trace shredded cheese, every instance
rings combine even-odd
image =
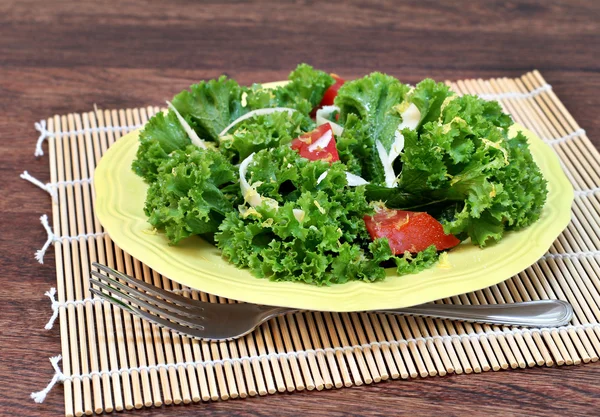
[[[449,260],[449,256],[447,252],[442,252],[439,257],[438,263],[437,267],[441,269],[451,269],[453,266],[451,262]]]
[[[340,108],[336,106],[324,106],[316,111],[316,120],[317,126],[327,123],[329,123],[332,129],[335,136],[339,136],[342,135],[344,128],[338,124],[334,122],[329,119],[332,114],[337,111],[340,111]]]
[[[246,175],[248,167],[253,160],[255,153],[252,153],[240,164],[239,169],[239,175],[240,185],[241,191],[245,201],[249,203],[252,207],[256,207],[262,203],[262,198],[257,192],[255,187],[251,186],[246,179]]]
[[[305,214],[304,210],[300,209],[293,209],[293,214],[297,221],[301,223],[304,219],[305,218]]]
[[[400,154],[404,148],[404,137],[401,131],[407,128],[413,130],[417,127],[420,121],[421,115],[420,111],[414,103],[410,103],[409,105],[402,103],[398,108],[403,110],[401,116],[403,121],[399,124],[395,134],[394,142],[391,147],[389,153],[385,149],[382,143],[378,140],[376,143],[377,150],[384,169],[385,181],[386,186],[390,188],[395,186],[396,180],[397,178],[393,168],[393,163]]]
[[[206,145],[204,142],[191,127],[178,111],[172,103],[168,101],[166,101],[169,107],[176,115],[178,120],[183,128],[186,132],[192,143],[196,146],[200,148],[207,149]]]
[[[369,182],[357,175],[353,174],[349,172],[345,172],[346,177],[348,184],[348,186],[357,186],[369,184]],[[327,170],[321,174],[318,178],[316,184],[318,185],[327,177],[329,170]]]
[[[229,130],[236,125],[243,121],[256,116],[270,114],[278,112],[287,112],[289,115],[297,111],[297,110],[291,108],[279,107],[275,107],[273,108],[267,108],[254,110],[247,113],[238,118],[231,123],[225,128],[223,130],[218,136],[222,136],[226,135]]]
[[[313,200],[314,204],[317,208],[321,214],[326,214],[326,210],[319,204],[317,200]]]
[[[396,175],[393,169],[393,165],[389,161],[388,154],[383,145],[378,139],[376,142],[376,146],[380,160],[384,169],[385,182],[386,186],[390,188],[394,186],[396,179]]]
[[[345,172],[347,181],[349,186],[357,186],[366,185],[370,183],[358,175],[353,174],[349,172]]]
[[[328,146],[330,142],[333,137],[333,134],[331,130],[327,130],[322,136],[313,143],[308,146],[308,151],[313,152],[316,150],[324,149]]]

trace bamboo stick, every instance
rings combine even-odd
[[[80,345],[79,340],[82,339],[81,329],[77,332],[78,317],[76,307],[72,304],[67,305],[68,317],[69,339],[72,370],[74,374],[81,374],[81,363],[79,357]],[[62,134],[56,139],[59,173],[59,181],[65,181],[72,180],[71,173],[71,165],[69,148],[69,138]],[[66,284],[66,299],[72,301],[76,299],[76,293],[72,270],[70,244],[61,242],[63,253],[63,261],[64,273]],[[61,203],[60,234],[63,236],[70,236],[69,230],[74,230],[73,223],[74,217],[69,218],[68,212],[66,208],[73,205],[73,190],[70,188],[66,188]],[[73,380],[74,403],[74,413],[77,417],[83,415],[84,411],[83,397],[90,391],[82,387],[83,381],[80,379]],[[67,116],[63,116],[55,120],[57,132],[68,129]],[[85,343],[85,337],[81,343]],[[83,394],[82,389],[86,391]]]
[[[194,367],[190,365],[188,367],[182,364],[190,361],[189,352],[184,353],[184,349],[182,345],[186,344],[186,338],[174,332],[169,332],[173,350],[175,357],[175,361],[179,364],[177,368],[179,379],[179,384],[181,388],[182,400],[183,404],[188,404],[192,402],[194,397],[195,398],[199,397],[199,389],[197,385],[197,380]],[[168,290],[172,290],[171,281],[163,276],[162,279],[162,288]]]
[[[277,392],[286,392],[286,387],[279,361],[276,356],[276,351],[269,324],[266,323],[261,326],[261,330],[265,341],[266,353],[270,355],[269,364],[274,374],[274,379]],[[252,375],[248,359],[243,362],[245,372],[247,376],[247,381],[251,396],[255,396],[257,393],[254,387],[254,379]],[[239,344],[241,356],[245,356],[245,345],[241,339]]]
[[[308,388],[310,390],[314,389],[314,383],[308,372],[308,369],[304,360],[303,357],[293,355],[288,358],[291,366],[292,374],[294,378],[296,389],[300,391]],[[294,348],[287,322],[285,317],[281,316],[277,318],[277,320],[284,344],[284,348],[283,352],[290,352],[294,351]]]
[[[372,382],[379,382],[383,379],[376,364],[375,353],[376,349],[379,353],[379,348],[376,346],[370,346],[363,330],[357,313],[351,313],[347,314],[342,314],[343,320],[350,337],[350,343],[355,346],[359,345],[364,348],[356,349],[357,354],[362,353],[366,362],[368,370],[371,376]],[[384,366],[384,372],[387,372]]]
[[[87,330],[90,349],[90,367],[92,372],[99,372],[101,362],[105,365],[107,361],[101,303],[86,303]],[[89,178],[94,167],[94,159],[91,135],[87,133],[78,135],[78,151],[80,171],[79,178]],[[112,408],[110,391],[108,387],[109,381],[108,375],[104,375],[102,385],[100,376],[94,375],[92,379],[92,387],[94,391],[94,413],[100,413],[106,408]],[[98,238],[89,238],[89,244],[79,246],[82,252],[82,274],[84,293],[84,298],[90,298],[91,294],[89,290],[89,278],[90,264],[97,260],[96,249],[96,240],[102,240]],[[94,222],[93,207],[90,184],[80,184],[83,194],[83,210],[78,212],[85,222],[83,233],[94,233],[100,230],[99,222]],[[79,114],[75,115],[75,129],[80,130],[90,128],[89,115],[84,113],[82,118]],[[90,163],[90,169],[87,168]]]
[[[349,313],[340,313],[338,314],[333,314],[334,321],[336,325],[345,329],[345,336],[348,338],[346,342],[342,339],[343,346],[354,346],[353,353],[355,358],[363,380],[365,384],[370,384],[375,380],[369,371],[375,372],[375,377],[379,378],[374,362],[370,354],[367,355],[363,354],[363,350],[357,347],[360,344],[353,329]]]
[[[333,338],[339,339],[339,344],[336,343],[337,346],[350,346],[339,317],[340,315],[336,313],[323,313],[326,325],[328,329],[339,329],[336,336],[332,333],[330,333]],[[355,385],[359,386],[363,384],[363,381],[354,356],[350,350],[345,350],[344,355],[349,367],[352,378]]]
[[[62,363],[63,372],[67,375],[71,374],[70,335],[67,324],[71,313],[62,305],[59,309],[59,316],[61,343]],[[50,177],[52,182],[60,181],[64,176],[62,173],[62,160],[63,160],[61,140],[55,137],[48,139],[48,145],[50,161]],[[65,278],[64,271],[63,245],[55,241],[54,245],[57,283],[57,296],[59,302],[64,303],[67,298],[66,290],[69,285]],[[53,228],[54,232],[62,230],[61,225],[63,215],[61,207],[65,207],[65,190],[60,187],[57,191],[58,196],[57,201],[53,199],[52,208]],[[73,389],[74,385],[71,380],[65,380],[64,385],[65,415],[68,417],[74,417],[74,398]],[[48,119],[48,129],[51,133],[60,131],[60,120],[57,115],[53,118]]]
[[[170,367],[168,370],[169,382],[171,389],[171,396],[175,405],[180,404],[184,401],[184,396],[181,392],[185,384],[183,382],[180,389],[179,377],[183,374],[183,379],[186,375],[182,373],[181,368]],[[165,363],[175,363],[175,355],[173,345],[172,336],[171,338],[172,333],[166,329],[162,328],[159,330],[165,354]],[[152,283],[158,287],[163,289],[163,278],[156,271],[152,271]]]
[[[315,388],[319,391],[324,389],[328,379],[330,380],[327,369],[320,366],[318,362],[317,355],[311,352],[314,348],[310,338],[304,316],[305,316],[305,313],[295,314],[295,318],[297,323],[297,329],[300,334],[300,339],[297,345],[300,349],[307,350],[307,358],[309,365],[309,367],[315,381]],[[331,382],[328,383],[331,387]]]
[[[339,372],[335,366],[331,366],[331,375],[328,366],[329,357],[333,359],[333,355],[331,352],[325,353],[319,350],[329,349],[330,347],[327,337],[325,340],[321,341],[314,319],[313,314],[308,313],[303,316],[306,321],[308,328],[308,332],[312,340],[312,344],[318,352],[316,356],[321,374],[323,376],[325,389],[330,389],[334,387],[340,388],[343,384],[341,380]]]
[[[112,384],[115,404],[114,409],[121,412],[124,408],[124,395],[123,390],[127,393],[129,385],[122,390],[121,378],[128,381],[128,376],[122,376],[116,372],[119,368],[119,361],[117,349],[117,341],[115,338],[115,332],[119,337],[119,333],[115,328],[113,321],[113,306],[109,303],[103,303],[103,310],[104,314],[110,366]],[[112,242],[106,234],[103,239],[101,239],[104,249],[98,251],[99,263],[110,265],[107,259],[112,259]],[[105,112],[97,111],[96,115],[98,119],[98,126],[102,128],[112,125],[110,112]],[[100,141],[100,147],[102,154],[106,151],[109,145],[109,134],[112,139],[112,133],[108,134],[102,130],[99,137]]]
[[[283,376],[285,381],[287,391],[292,393],[295,389],[302,390],[304,385],[300,385],[300,389],[294,382],[295,376],[292,375],[291,362],[287,357],[280,357],[280,363],[282,367]],[[273,319],[268,323],[271,327],[271,334],[273,335],[275,347],[277,352],[280,353],[286,352],[285,346],[284,346],[281,334],[279,330],[278,319]],[[293,375],[298,375],[295,371]],[[248,339],[251,336],[247,336]]]
[[[274,378],[269,365],[269,361],[267,357],[263,357],[260,361],[261,366],[265,380],[266,389],[268,394],[273,394],[278,391],[275,386]],[[263,332],[258,331],[254,334],[259,355],[267,355],[267,350],[266,345],[263,336]]]
[[[394,366],[398,369],[398,378],[406,379],[410,377],[407,367],[403,358],[400,350],[398,344],[392,344],[390,349],[393,359]],[[379,325],[375,326],[381,333],[380,340],[392,341],[396,341],[388,320],[387,315],[383,314],[378,314],[377,316],[379,320]],[[395,373],[394,368],[390,368],[393,379]]]
[[[347,387],[352,386],[352,382],[350,373],[342,352],[338,350],[334,353],[329,351],[327,354],[328,363],[334,374],[334,379],[336,373],[339,373],[340,380],[335,384],[336,388],[341,388],[343,385]],[[320,337],[324,344],[325,348],[331,348],[334,346],[340,346],[340,344],[335,329],[328,326],[326,327],[322,314],[318,311],[313,313]]]
[[[100,351],[100,370],[105,371],[110,371],[109,352],[110,348],[106,346],[115,340],[106,332],[105,325],[107,318],[105,315],[106,310],[101,302],[94,303],[96,321],[96,325],[98,329],[98,347]],[[92,132],[85,135],[87,152],[88,166],[88,172],[83,176],[92,177],[96,164],[100,159],[102,154],[101,143],[98,132]],[[102,383],[104,395],[104,411],[111,413],[114,409],[110,375],[106,374],[102,376]],[[105,245],[103,236],[98,236],[95,240],[97,250],[90,253],[90,262],[104,260]],[[89,185],[91,197],[91,208],[93,220],[93,227],[91,231],[95,233],[102,233],[102,226],[94,213],[95,201],[95,194],[93,186]],[[99,125],[96,113],[91,112],[88,115],[84,114],[83,125],[84,129],[96,129]],[[114,389],[120,391],[120,382]],[[103,410],[96,410],[97,414]]]
[[[389,345],[382,344],[380,349],[383,356],[379,359],[378,364],[382,378],[385,374],[386,379],[390,377],[393,379],[397,379],[400,375],[395,364]],[[371,314],[361,313],[360,316],[366,330],[368,339],[372,342],[380,342],[386,340],[381,327],[377,314]]]
[[[298,354],[298,358],[305,381],[307,381],[306,388],[309,390],[317,389],[322,391],[323,387],[323,381],[314,360],[314,356],[310,353],[304,353],[304,350],[309,348],[304,348],[300,339],[299,331],[296,322],[301,313],[293,314],[287,315],[287,322],[292,343],[291,349],[298,352],[303,352]],[[311,355],[313,360],[311,362]]]

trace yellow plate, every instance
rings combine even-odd
[[[397,276],[394,269],[389,269],[385,281],[375,283],[353,282],[325,287],[317,287],[302,283],[278,282],[255,278],[248,270],[237,268],[222,258],[218,249],[196,237],[189,238],[176,246],[169,246],[165,235],[151,233],[143,211],[147,186],[130,168],[138,147],[138,132],[133,132],[119,139],[107,152],[97,166],[94,176],[96,199],[96,213],[101,223],[114,242],[124,250],[158,272],[184,285],[216,295],[247,302],[324,311],[351,311],[399,308],[423,303],[484,288],[496,284],[513,276],[537,261],[547,250],[570,221],[573,189],[562,170],[558,157],[550,147],[532,133],[519,126],[514,126],[527,136],[534,157],[548,182],[548,198],[539,221],[522,231],[509,233],[498,243],[484,249],[465,243],[450,251],[448,258],[449,264],[444,268],[436,266],[415,275]]]

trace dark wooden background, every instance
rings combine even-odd
[[[42,329],[51,312],[44,291],[55,284],[54,260],[50,254],[45,265],[38,265],[32,256],[47,238],[37,218],[51,209],[48,195],[17,177],[25,169],[41,180],[49,180],[48,158],[34,159],[33,152],[37,135],[32,123],[50,115],[91,110],[95,102],[101,109],[158,104],[197,80],[227,74],[243,83],[283,79],[296,64],[303,61],[351,79],[377,69],[412,83],[429,76],[440,80],[472,77],[517,76],[537,67],[596,145],[600,145],[600,1],[513,1],[491,2],[462,1],[364,2],[251,2],[219,1],[203,2],[126,0],[117,2],[0,0],[0,345],[0,416],[59,416],[63,414],[63,387],[56,387],[41,406],[29,399],[29,393],[43,388],[53,375],[47,358],[60,352],[58,328],[48,332]],[[600,415],[600,363],[575,367],[545,368],[389,382],[334,391],[281,394],[260,398],[136,411],[130,415],[151,416],[234,415],[461,415],[470,414],[534,415]]]

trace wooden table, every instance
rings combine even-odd
[[[24,168],[41,180],[49,180],[48,159],[34,159],[33,150],[37,135],[32,123],[51,115],[90,110],[95,103],[103,109],[158,104],[195,81],[225,73],[243,83],[283,79],[299,61],[352,78],[377,69],[413,83],[428,75],[440,80],[472,77],[517,76],[537,67],[596,145],[600,146],[600,54],[600,1],[540,2],[501,2],[484,5],[469,0],[440,3],[417,1],[401,6],[392,1],[367,4],[363,1],[319,5],[309,1],[286,4],[273,1],[231,5],[157,2],[151,6],[140,0],[107,3],[86,0],[77,2],[4,0],[0,3],[0,167],[3,193],[0,202],[0,378],[3,389],[0,398],[0,415],[59,416],[63,414],[62,387],[55,388],[41,406],[29,399],[29,393],[42,388],[52,376],[47,358],[60,351],[58,329],[48,332],[42,329],[50,314],[48,300],[42,293],[56,283],[53,256],[40,266],[32,256],[47,238],[37,218],[51,210],[47,194],[17,178]],[[212,415],[383,415],[444,413],[448,415],[481,414],[537,414],[580,415],[600,412],[600,364],[589,364],[577,367],[543,368],[390,382],[333,391],[281,394],[260,398],[135,411],[131,415],[173,416]]]

